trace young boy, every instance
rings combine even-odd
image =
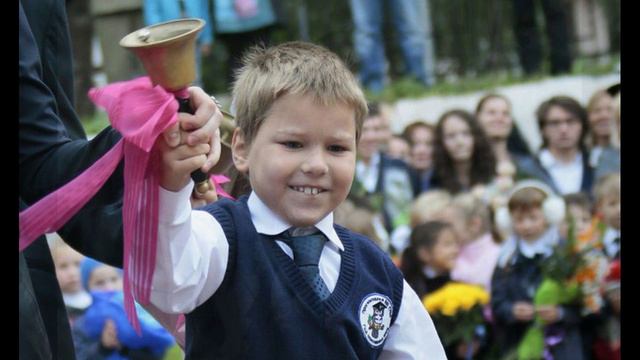
[[[515,350],[537,315],[545,325],[560,329],[564,335],[562,341],[551,349],[554,358],[559,360],[570,359],[583,359],[582,341],[579,330],[580,310],[577,306],[555,305],[534,306],[533,301],[534,294],[542,281],[542,262],[551,255],[560,241],[559,232],[557,225],[561,222],[565,212],[562,199],[554,195],[549,187],[539,181],[527,180],[517,183],[512,191],[507,204],[513,234],[503,244],[493,276],[491,286],[491,304],[495,322],[496,338],[502,357]]]
[[[84,314],[80,316],[72,328],[76,355],[78,360],[89,359],[137,359],[158,360],[163,359],[167,349],[175,343],[171,334],[166,330],[149,314],[140,307],[136,305],[141,325],[141,335],[136,334],[133,328],[126,319],[124,310],[122,289],[123,285],[121,270],[87,257],[81,263],[82,283],[85,289],[91,293],[93,301]]]
[[[61,290],[71,326],[76,318],[82,314],[91,303],[91,296],[83,289],[81,281],[80,265],[84,256],[76,251],[68,245],[56,234],[50,244],[50,248],[56,272],[56,276]]]
[[[580,192],[565,195],[564,198],[566,205],[566,218],[561,227],[561,233],[564,237],[568,236],[568,231],[571,220],[573,221],[574,231],[577,237],[586,236],[591,229],[593,215],[592,217],[591,204],[588,195],[584,193]]]
[[[218,358],[231,359],[356,359],[392,358],[423,359],[446,359],[445,355],[432,322],[416,294],[412,291],[388,256],[370,240],[333,223],[333,211],[347,196],[354,176],[356,145],[366,111],[366,102],[351,73],[336,55],[319,46],[297,41],[267,49],[255,48],[246,56],[233,91],[238,127],[233,135],[232,155],[235,166],[249,177],[253,192],[235,201],[223,200],[191,212],[188,199],[192,186],[188,173],[202,164],[207,146],[190,148],[183,146],[165,153],[160,208],[157,258],[150,302],[165,312],[186,313],[186,359]],[[318,246],[322,252],[309,261],[307,252],[300,249],[299,240],[310,247]],[[320,231],[320,236],[312,235],[290,241],[284,232],[293,227],[293,234]]]

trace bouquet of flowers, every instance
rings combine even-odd
[[[576,246],[578,251],[582,252],[584,261],[583,265],[578,271],[576,275],[576,280],[581,286],[583,305],[582,316],[599,313],[604,304],[604,300],[600,291],[600,286],[607,274],[609,261],[602,251],[603,247],[602,237],[606,226],[597,218],[594,218],[588,228],[581,233],[577,234],[577,239]]]
[[[533,299],[534,306],[551,305],[555,306],[575,303],[579,303],[582,299],[582,285],[580,281],[591,277],[584,275],[591,271],[585,265],[585,255],[589,248],[582,248],[578,246],[574,232],[574,227],[570,224],[567,242],[557,247],[551,256],[542,263],[543,280],[537,289]],[[562,335],[551,331],[537,315],[534,321],[523,337],[516,350],[517,358],[521,360],[543,359],[549,351],[549,347],[556,345],[562,341]]]
[[[489,295],[482,287],[468,284],[452,282],[444,286],[439,290],[427,295],[423,299],[423,304],[433,319],[439,334],[445,346],[449,346],[461,341],[468,342],[472,340],[479,326],[482,326],[484,321],[483,312],[483,306],[487,304],[489,300]]]

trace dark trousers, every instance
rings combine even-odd
[[[568,19],[568,6],[566,2],[561,0],[541,0],[545,20],[546,34],[548,41],[551,66],[551,74],[565,73],[570,71],[572,61],[570,43],[570,35]],[[536,21],[535,0],[513,0],[514,18],[514,29],[520,62],[526,75],[540,71],[542,60],[542,46]]]

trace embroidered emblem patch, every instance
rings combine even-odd
[[[362,301],[359,310],[359,317],[362,330],[365,338],[372,346],[377,347],[381,345],[387,337],[390,327],[391,320],[393,312],[393,305],[391,301],[387,296],[378,293],[374,293],[366,296]]]

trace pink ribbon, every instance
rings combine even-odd
[[[46,232],[56,231],[74,215],[101,187],[117,166],[123,155],[125,160],[124,179],[125,190],[123,208],[124,250],[123,257],[125,310],[133,327],[140,333],[140,328],[135,308],[134,297],[143,305],[149,302],[151,281],[155,264],[158,216],[159,159],[158,154],[151,151],[158,136],[177,121],[178,105],[173,94],[158,86],[153,86],[148,77],[141,77],[133,80],[111,84],[99,89],[90,89],[89,96],[94,103],[106,109],[112,126],[122,134],[123,138],[116,146],[74,180],[20,213],[20,250],[24,249],[39,236]],[[183,88],[179,95],[186,94]]]
[[[216,193],[221,196],[228,198],[232,200],[235,200],[232,196],[225,191],[221,185],[230,181],[230,180],[227,176],[214,174],[210,176],[210,178],[215,187]]]

